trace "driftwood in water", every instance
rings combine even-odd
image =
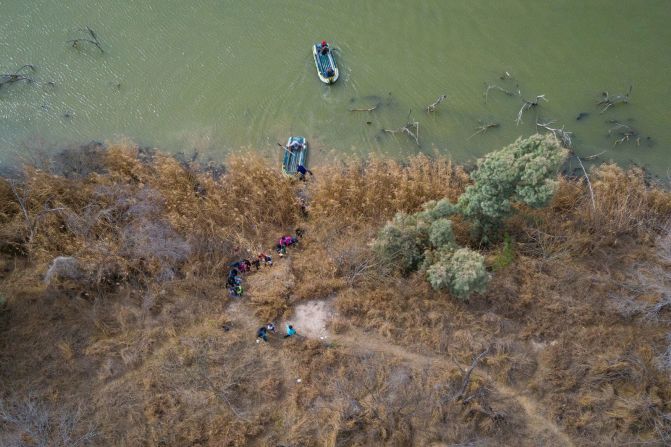
[[[429,113],[435,112],[437,110],[437,106],[442,102],[447,99],[447,96],[443,94],[443,95],[438,96],[438,97],[435,102],[431,104],[426,107],[426,111]]]
[[[536,124],[537,128],[543,129],[553,134],[561,143],[564,147],[568,148],[572,148],[572,132],[565,130],[563,125],[561,128],[557,128],[551,127],[556,121],[549,121],[544,123],[537,120]]]
[[[482,125],[476,128],[476,132],[469,136],[466,140],[470,140],[473,137],[477,135],[486,133],[489,129],[493,128],[497,128],[500,127],[500,124],[496,122],[487,122],[479,121]]]
[[[488,101],[488,95],[490,91],[491,90],[495,90],[500,91],[507,95],[508,96],[516,96],[520,95],[520,91],[514,92],[510,90],[504,88],[498,85],[494,84],[489,84],[485,83],[485,89],[483,93],[485,100],[484,102],[487,103]]]
[[[411,112],[410,110],[407,120],[409,121],[405,125],[396,129],[383,129],[384,132],[393,133],[404,133],[413,138],[417,145],[420,146],[419,139],[419,122],[415,121],[410,121]]]
[[[609,120],[608,122],[615,125],[608,130],[608,135],[617,137],[612,146],[614,146],[628,142],[633,139],[638,147],[640,144],[640,135],[638,131],[632,127],[616,120]]]
[[[529,110],[538,106],[541,100],[548,102],[544,94],[536,96],[534,100],[527,100],[523,99],[523,104],[518,113],[517,117],[515,121],[518,126],[522,120],[522,116],[525,111]]]
[[[607,91],[602,92],[602,99],[596,105],[603,106],[600,113],[604,113],[606,111],[610,108],[618,104],[627,104],[633,87],[631,84],[627,93],[623,95],[618,95],[611,97]]]
[[[88,37],[69,40],[66,42],[70,43],[73,48],[80,49],[80,43],[89,43],[97,47],[100,52],[105,53],[96,34],[90,27],[86,26],[86,29],[79,29],[88,34]]]
[[[17,69],[14,73],[4,74],[0,74],[0,88],[6,84],[10,84],[21,81],[25,81],[28,83],[34,82],[34,80],[26,75],[21,73],[25,68],[30,68],[32,72],[35,72],[35,68],[32,64],[27,64]]]
[[[354,108],[348,110],[351,112],[370,112],[374,110],[378,107],[378,104],[375,105],[368,108]]]

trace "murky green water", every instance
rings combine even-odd
[[[34,84],[17,83],[0,89],[0,154],[20,153],[28,147],[46,148],[90,140],[112,140],[124,137],[172,151],[195,149],[213,156],[244,147],[278,152],[277,143],[292,134],[305,135],[311,143],[313,162],[342,153],[375,153],[404,155],[421,151],[446,153],[458,160],[468,160],[533,132],[536,114],[573,132],[577,153],[589,155],[605,151],[601,158],[642,163],[666,177],[671,136],[670,85],[671,4],[665,0],[626,1],[609,0],[373,1],[351,0],[328,3],[299,1],[184,1],[0,0],[0,72],[9,72],[27,62],[37,67]],[[334,87],[318,82],[310,52],[311,43],[324,38],[338,46],[341,77]],[[485,104],[483,94],[485,83],[494,83],[530,99],[542,93],[550,101],[525,114],[519,127],[514,122],[522,99],[492,89]],[[636,130],[641,140],[614,146],[607,120],[619,120]],[[624,93],[633,85],[629,104],[617,106],[601,114],[596,104],[601,92]],[[96,31],[105,53],[86,43],[79,51],[65,41],[86,35],[77,29],[88,25]],[[381,130],[403,126],[411,110],[411,119],[419,122],[420,148],[406,135],[391,135]],[[449,97],[431,116],[422,110],[443,92]],[[501,124],[475,137],[478,120]],[[350,108],[378,106],[373,112],[349,112]],[[507,70],[514,79],[498,79]],[[576,122],[580,112],[590,114]]]

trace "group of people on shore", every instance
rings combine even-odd
[[[244,291],[242,284],[242,275],[251,271],[253,266],[258,271],[261,267],[262,264],[269,267],[273,265],[272,257],[262,252],[258,255],[256,259],[252,261],[245,259],[229,264],[230,269],[228,273],[227,282],[229,293],[232,297],[239,297],[243,295]]]
[[[228,271],[227,286],[231,297],[240,297],[245,293],[242,285],[243,279],[243,275],[249,273],[254,269],[256,271],[260,270],[261,266],[272,267],[273,263],[272,257],[264,252],[262,252],[252,261],[246,258],[229,264],[230,270]],[[295,236],[285,235],[279,238],[275,248],[276,251],[280,257],[284,257],[287,252],[287,247],[296,245],[304,235],[304,230],[296,227]],[[268,342],[268,335],[276,333],[276,326],[271,322],[257,330],[257,344],[261,340]],[[291,324],[287,324],[284,339],[298,334]]]
[[[251,272],[253,268],[256,272],[263,266],[271,267],[273,264],[273,257],[261,251],[254,260],[244,259],[229,264],[230,269],[227,278],[227,287],[232,297],[239,297],[243,295],[244,291],[242,284],[242,275]],[[297,228],[295,232],[296,236],[286,235],[279,238],[274,250],[283,258],[287,252],[287,247],[297,244],[304,234],[304,230]]]
[[[262,340],[267,343],[269,334],[276,334],[276,329],[275,324],[271,322],[261,327],[257,331],[257,344]],[[286,328],[286,333],[283,338],[288,338],[292,336],[297,335],[297,332],[293,326],[293,325],[287,323]]]

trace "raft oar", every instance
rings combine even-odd
[[[294,153],[292,152],[288,149],[287,148],[287,147],[279,143],[277,143],[278,145],[279,146],[289,153],[292,154]]]

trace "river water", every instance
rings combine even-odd
[[[346,154],[374,153],[401,157],[419,152],[445,154],[464,162],[534,132],[536,118],[573,132],[575,151],[584,156],[602,153],[600,160],[640,163],[665,178],[670,161],[671,4],[666,0],[556,0],[400,1],[347,0],[327,3],[292,0],[179,0],[114,1],[110,0],[0,0],[0,72],[8,73],[25,64],[34,64],[33,83],[19,82],[0,88],[0,159],[32,149],[52,149],[91,140],[113,141],[125,138],[171,151],[198,152],[217,158],[232,150],[255,150],[280,156],[277,144],[293,134],[305,135],[311,143],[312,163]],[[333,87],[318,82],[311,56],[311,43],[325,39],[336,47],[341,77]],[[626,93],[632,85],[629,101],[602,112],[597,104],[604,90],[612,96]],[[386,133],[382,129],[397,129],[409,121],[419,121],[419,146],[409,135]],[[524,113],[518,126],[515,120],[523,101],[543,94],[548,101]],[[89,37],[84,27],[93,29],[104,52],[86,41],[73,49],[67,40]],[[448,97],[432,115],[423,110],[442,93]],[[621,144],[615,144],[623,129],[635,134]],[[480,125],[488,123],[500,124],[474,136]],[[374,107],[373,112],[350,112],[352,108]],[[490,89],[486,103],[483,93],[487,84],[499,86]]]

